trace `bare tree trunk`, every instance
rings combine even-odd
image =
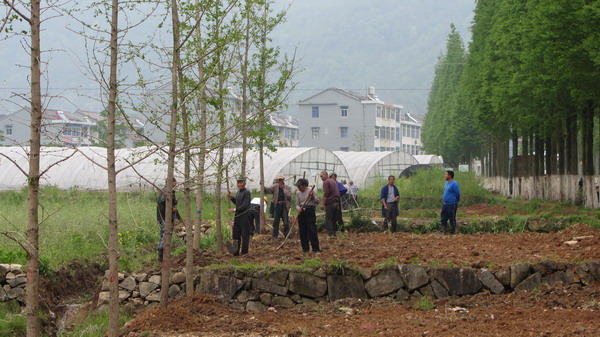
[[[115,143],[117,84],[118,31],[118,24],[119,0],[112,0],[111,38],[110,39],[110,62],[109,91],[107,127],[108,131],[107,148],[107,164],[108,186],[109,199],[108,208],[109,232],[108,252],[109,258],[109,325],[107,333],[109,337],[118,337],[119,321],[118,262],[118,233],[117,210],[116,172],[115,161]]]
[[[196,0],[195,3],[197,10],[197,19],[198,23],[197,32],[197,49],[199,57],[198,64],[198,80],[200,84],[198,103],[200,114],[200,122],[199,131],[200,135],[198,160],[198,164],[196,198],[196,210],[193,249],[200,249],[202,216],[204,185],[205,163],[206,151],[207,109],[205,93],[205,86],[206,84],[204,66],[204,49],[202,45],[202,34],[200,22],[201,18],[200,7],[200,1]]]
[[[248,149],[248,133],[247,120],[249,113],[248,80],[249,51],[250,47],[250,37],[251,21],[250,23],[251,7],[252,3],[251,0],[246,0],[246,25],[244,35],[244,53],[241,70],[242,72],[242,97],[241,126],[242,148],[241,169],[240,176],[246,176],[246,156]]]
[[[41,71],[40,67],[41,57],[40,28],[41,21],[40,14],[40,0],[32,0],[31,5],[30,27],[31,31],[31,46],[30,51],[31,55],[31,112],[29,161],[28,182],[28,203],[27,258],[27,279],[25,299],[26,306],[27,332],[28,337],[40,336],[41,331],[38,313],[39,302],[38,298],[39,294],[39,219],[38,215],[39,195],[40,159],[42,109],[41,96]]]
[[[182,68],[178,67],[178,72],[180,84],[180,89],[181,93],[179,95],[182,114],[183,143],[184,147],[184,196],[185,218],[185,223],[186,233],[185,237],[186,243],[186,262],[185,266],[186,282],[186,295],[192,295],[194,290],[193,280],[194,278],[193,268],[194,262],[193,239],[191,209],[191,187],[190,189],[191,177],[190,168],[192,157],[191,158],[190,139],[189,117],[183,93],[184,83],[184,78]]]
[[[171,118],[170,122],[169,145],[168,160],[167,181],[164,244],[163,259],[161,271],[161,284],[160,305],[164,307],[168,305],[168,292],[170,276],[171,252],[171,243],[173,224],[173,192],[173,183],[176,148],[177,132],[176,134],[178,107],[178,72],[180,67],[179,18],[177,0],[171,0],[173,39],[173,62],[171,71],[172,91]]]

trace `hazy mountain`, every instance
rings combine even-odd
[[[466,42],[470,39],[469,29],[473,16],[475,0],[294,0],[290,6],[286,23],[275,33],[275,42],[283,46],[283,50],[290,52],[295,46],[301,60],[300,64],[304,71],[297,76],[298,89],[291,98],[291,104],[310,96],[321,89],[333,86],[364,91],[370,85],[375,87],[380,98],[404,105],[407,110],[425,113],[428,92],[434,75],[434,67],[441,52],[445,47],[447,37],[450,31],[450,24],[454,23]],[[282,5],[291,1],[279,0]]]
[[[286,22],[277,29],[273,37],[275,43],[282,46],[282,51],[290,53],[296,48],[300,68],[305,69],[294,79],[300,84],[290,98],[290,113],[295,114],[297,101],[308,97],[322,89],[333,86],[365,92],[367,86],[374,86],[382,99],[404,105],[407,110],[421,113],[425,112],[428,92],[434,73],[434,67],[441,52],[445,46],[451,23],[455,24],[465,40],[470,38],[468,31],[473,14],[474,0],[278,0],[277,7],[283,8],[290,4]],[[54,51],[43,53],[43,59],[48,62],[47,84],[51,89],[48,93],[58,96],[48,104],[49,108],[71,110],[80,109],[99,111],[102,105],[89,97],[99,97],[98,85],[85,76],[82,64],[86,58],[83,38],[66,29],[67,24],[77,30],[77,24],[64,17],[58,17],[44,22],[42,37],[42,48]],[[26,65],[29,60],[19,39],[0,40],[0,113],[8,113],[18,110],[17,106],[5,100],[14,92],[27,92],[28,69],[17,64]],[[152,26],[132,32],[134,36],[144,36],[152,32]],[[135,74],[132,70],[129,82],[135,81]],[[161,39],[168,43],[168,33]]]

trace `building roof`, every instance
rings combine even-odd
[[[271,125],[277,127],[295,128],[299,128],[299,122],[298,118],[286,115],[271,115],[269,116]]]
[[[300,101],[300,103],[305,102],[325,92],[330,91],[334,91],[358,101],[369,101],[378,102],[379,100],[375,98],[360,94],[360,93],[349,91],[334,87],[330,87],[310,97]]]

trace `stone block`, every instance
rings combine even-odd
[[[549,285],[554,285],[558,283],[563,283],[561,284],[566,285],[569,283],[565,272],[561,271],[559,271],[546,276],[542,277],[542,282]]]
[[[272,273],[267,276],[267,280],[281,286],[285,286],[288,278],[289,271],[277,271]]]
[[[295,294],[291,296],[290,295],[290,299],[295,302],[293,303],[300,304],[302,303],[302,297],[300,295],[296,294]]]
[[[107,280],[103,280],[101,286],[101,291],[109,291],[110,285],[109,281]]]
[[[495,277],[493,273],[486,269],[482,269],[477,275],[479,279],[486,288],[490,290],[491,293],[496,294],[501,294],[505,293],[505,289],[502,283]]]
[[[243,270],[237,269],[235,269],[233,275],[235,278],[242,279],[246,278],[247,274],[247,272]]]
[[[406,284],[408,290],[413,290],[422,287],[430,282],[430,278],[427,273],[427,269],[423,266],[410,264],[408,265],[399,265],[398,267],[400,274],[402,278]]]
[[[399,289],[395,296],[396,301],[405,302],[410,298],[410,293],[407,291],[403,289]]]
[[[149,282],[152,283],[159,285],[161,284],[161,275],[153,275],[149,278]]]
[[[160,302],[160,291],[156,290],[146,297],[146,300],[149,302]]]
[[[510,287],[511,281],[511,276],[510,267],[504,267],[493,273],[498,281],[505,287]]]
[[[302,297],[302,305],[308,308],[313,308],[317,306],[318,304],[315,300],[310,298],[304,297]]]
[[[22,288],[13,288],[7,291],[6,292],[7,297],[9,300],[16,299],[17,299],[21,297],[25,294],[25,290]]]
[[[367,280],[371,278],[372,276],[372,269],[368,268],[360,268],[359,271],[361,276],[363,280]]]
[[[289,273],[289,278],[290,290],[295,293],[304,296],[314,298],[320,297],[325,295],[327,290],[327,282],[322,278],[302,273],[293,272]]]
[[[426,285],[418,289],[417,291],[421,293],[423,296],[428,297],[434,299],[436,298],[435,294],[431,285],[429,284]]]
[[[238,310],[244,310],[245,308],[245,304],[242,304],[238,302],[234,302],[230,304],[231,308]]]
[[[296,304],[288,297],[282,296],[274,296],[271,301],[271,305],[277,307],[292,307]]]
[[[23,274],[23,276],[19,276],[11,279],[7,279],[6,281],[12,288],[17,287],[26,283],[26,278]]]
[[[252,290],[248,291],[248,301],[255,301],[259,300],[259,296],[260,294],[258,290]]]
[[[482,287],[482,283],[477,277],[472,269],[466,268],[439,268],[434,271],[435,278],[442,286],[448,290],[450,294],[454,294],[458,296],[476,294]]]
[[[9,265],[5,264],[0,264],[0,283],[4,282],[5,278],[6,280],[6,275],[9,271]]]
[[[110,295],[108,291],[104,291],[99,293],[98,303],[99,305],[110,302],[109,301]]]
[[[129,291],[124,290],[120,290],[119,293],[118,298],[119,296],[119,301],[122,302],[126,300],[131,297],[131,292]]]
[[[139,288],[140,296],[143,298],[145,298],[153,292],[153,291],[159,287],[159,285],[155,283],[149,282],[142,282],[139,284]]]
[[[8,297],[6,291],[5,292],[4,288],[0,287],[0,302],[4,302],[8,300]]]
[[[450,295],[449,294],[448,290],[441,285],[438,281],[435,280],[431,282],[431,286],[435,295],[435,298],[441,299],[440,298],[448,297]]]
[[[528,263],[522,263],[520,264],[514,264],[510,266],[511,277],[510,286],[513,289],[524,280],[529,276],[530,268],[530,264]]]
[[[355,277],[351,276],[335,275],[329,275],[327,278],[328,293],[331,300],[334,301],[345,298],[353,298],[366,299],[367,296],[363,282],[360,278]]]
[[[186,281],[186,275],[182,272],[175,272],[177,273],[173,273],[170,278],[170,284],[180,284]]]
[[[598,262],[592,261],[594,262],[588,262],[588,266],[589,272],[596,280],[596,281],[600,281],[600,263]]]
[[[253,278],[252,281],[252,288],[261,291],[279,295],[283,296],[287,295],[288,289],[287,287],[283,287],[268,281],[266,279],[262,278]]]
[[[261,293],[259,297],[260,298],[260,302],[267,306],[271,306],[272,296],[270,293]]]
[[[134,298],[139,298],[140,296],[140,292],[138,291],[133,291],[131,297]]]
[[[565,272],[565,275],[569,284],[579,283],[581,282],[580,278],[576,272],[575,272],[573,267],[569,267]]]
[[[128,291],[133,291],[136,287],[137,284],[135,278],[131,276],[128,276],[119,284],[120,288],[124,289]]]
[[[134,273],[130,276],[133,276],[136,280],[138,282],[143,282],[147,280],[148,274],[146,273]]]
[[[169,298],[174,298],[178,296],[181,291],[181,289],[177,284],[173,284],[169,287],[168,292]]]
[[[267,307],[268,306],[266,306],[260,302],[256,301],[248,301],[246,304],[246,310],[252,312],[262,312],[266,311]]]
[[[541,285],[542,278],[540,273],[534,273],[536,274],[531,275],[525,279],[514,288],[515,291],[520,291],[522,290],[526,291],[530,291],[535,289]]]
[[[553,261],[547,261],[549,260],[537,263],[536,263],[531,266],[533,273],[540,273],[542,277],[549,275],[553,273],[557,270],[557,266],[555,262]]]
[[[381,271],[378,275],[371,277],[365,284],[365,289],[368,295],[373,298],[383,296],[394,292],[403,287],[404,283],[397,269],[389,269]]]
[[[248,292],[249,291],[240,291],[237,296],[236,299],[239,303],[244,303],[248,302],[248,297],[249,299]]]
[[[22,273],[23,269],[22,265],[18,264],[10,264],[9,267],[9,271],[16,273],[14,274],[18,274]]]
[[[586,264],[580,264],[575,268],[575,272],[578,276],[580,280],[581,283],[587,286],[595,282],[595,277],[591,275],[588,271],[590,269],[588,269]]]

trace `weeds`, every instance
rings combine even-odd
[[[422,297],[413,305],[413,309],[415,310],[430,311],[434,309],[434,307],[433,303],[429,297]]]
[[[375,265],[375,269],[386,269],[390,268],[395,267],[398,265],[398,259],[395,257],[391,257],[386,260],[382,262]]]

